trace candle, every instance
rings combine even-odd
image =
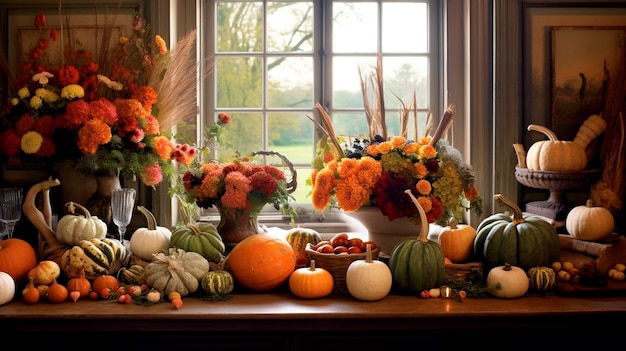
[[[452,297],[452,288],[451,288],[448,286],[443,286],[440,288],[441,292],[441,296],[444,298],[448,298]]]

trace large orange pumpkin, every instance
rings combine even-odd
[[[15,238],[11,238],[0,241],[0,271],[3,271],[11,275],[18,285],[26,282],[29,271],[35,267],[38,263],[36,253],[33,247],[27,242],[21,239]]]
[[[232,250],[228,256],[227,261],[228,271],[233,275],[235,282],[246,288],[257,291],[268,291],[277,288],[286,282],[295,269],[296,263],[295,253],[288,241],[263,234],[257,234],[248,237],[238,243]]]

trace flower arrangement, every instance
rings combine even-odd
[[[28,50],[14,80],[16,93],[3,113],[0,137],[0,152],[9,157],[17,157],[26,165],[35,165],[56,168],[64,163],[85,173],[110,172],[124,176],[138,176],[147,186],[155,186],[172,173],[172,160],[183,164],[193,160],[195,149],[187,145],[174,145],[169,136],[168,126],[162,126],[158,117],[159,85],[170,66],[170,52],[162,37],[149,35],[149,25],[136,13],[128,36],[122,34],[112,49],[104,40],[99,50],[103,54],[96,57],[71,38],[71,28],[57,29],[47,25],[45,14],[35,16],[34,24],[40,35],[36,46]],[[65,38],[61,57],[54,57],[46,51],[51,42]]]
[[[269,151],[265,152],[261,151],[245,157],[236,151],[230,159],[223,161],[214,160],[208,161],[202,161],[208,154],[208,145],[220,146],[220,130],[230,122],[230,116],[226,113],[219,113],[217,122],[206,128],[204,132],[206,146],[197,153],[198,158],[186,166],[182,178],[183,188],[181,197],[188,203],[194,203],[200,207],[207,208],[215,206],[219,209],[228,209],[242,214],[247,213],[252,217],[256,217],[266,204],[270,204],[283,213],[295,217],[295,212],[289,203],[290,195],[295,189],[295,173],[290,162],[280,154]],[[275,166],[258,164],[255,156],[278,156],[292,171],[292,179],[288,180],[284,171]]]
[[[410,189],[426,213],[429,223],[435,223],[446,226],[451,216],[461,220],[462,210],[473,210],[480,214],[482,210],[482,203],[477,189],[474,185],[475,176],[471,166],[463,162],[461,154],[444,140],[440,138],[448,127],[454,112],[452,107],[448,108],[434,137],[425,136],[412,141],[405,136],[384,137],[382,132],[384,123],[376,119],[370,120],[370,137],[354,137],[351,144],[342,146],[339,138],[335,136],[330,118],[320,104],[315,107],[322,117],[323,127],[328,137],[321,140],[318,154],[313,163],[314,169],[308,182],[312,187],[311,197],[314,208],[321,211],[333,206],[353,213],[363,206],[376,206],[390,220],[405,217],[419,223],[419,212],[410,197],[406,195],[405,190]],[[368,116],[385,116],[378,111],[367,111]],[[382,78],[382,71],[379,64],[376,73]],[[404,110],[403,116],[407,116],[409,108]],[[382,100],[383,93],[375,94]],[[375,78],[374,82],[382,82],[382,79]],[[365,100],[365,106],[371,105]]]

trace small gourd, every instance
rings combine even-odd
[[[228,271],[224,270],[212,270],[205,273],[201,278],[201,286],[203,291],[209,295],[212,296],[224,297],[228,295],[233,291],[234,287],[234,278]]]
[[[510,265],[508,262],[505,265],[492,268],[488,274],[486,283],[490,293],[496,297],[509,299],[516,298],[523,296],[528,292],[529,286],[529,280],[525,270],[519,267]]]
[[[615,225],[614,217],[608,209],[600,206],[594,206],[589,198],[584,205],[575,207],[567,214],[566,221],[566,228],[568,233],[576,239],[587,241],[598,241],[608,236],[613,232]]]
[[[154,256],[152,260],[145,268],[146,281],[148,285],[167,295],[172,292],[177,292],[184,296],[197,291],[200,286],[200,280],[205,273],[209,271],[209,261],[199,254],[195,252],[187,252],[181,249],[169,248],[167,254],[162,252]]]
[[[316,299],[326,297],[332,293],[334,286],[334,280],[330,272],[325,269],[320,267],[316,267],[315,260],[310,260],[309,266],[296,269],[290,276],[288,284],[291,292],[298,297],[305,299]]]
[[[533,267],[528,270],[527,274],[529,278],[529,289],[538,292],[547,292],[553,289],[556,285],[556,274],[554,270],[550,267],[540,266],[542,267]]]
[[[153,214],[143,206],[138,206],[137,208],[145,217],[147,221],[147,227],[142,227],[135,230],[130,239],[130,247],[132,254],[146,261],[151,261],[154,255],[169,248],[170,244],[171,232],[168,228],[156,225],[158,224]]]
[[[439,243],[443,250],[445,257],[449,258],[452,263],[464,263],[469,259],[473,252],[473,245],[476,234],[476,230],[471,225],[463,224],[458,224],[458,220],[454,217],[451,217],[448,226],[443,228],[439,236]]]
[[[70,293],[75,291],[79,292],[80,298],[84,298],[88,296],[91,290],[91,282],[85,278],[84,269],[77,277],[69,279],[66,285],[67,288]]]
[[[16,288],[16,284],[12,276],[5,272],[0,271],[0,305],[3,305],[13,300],[15,294]]]
[[[521,210],[514,202],[500,194],[495,194],[494,199],[513,210],[513,217],[500,213],[489,216],[479,224],[474,242],[474,253],[477,259],[484,263],[485,270],[508,263],[526,270],[535,266],[549,266],[552,262],[560,260],[561,250],[558,233],[555,228],[541,217],[531,215],[524,217]]]
[[[563,172],[570,171],[580,171],[586,168],[587,160],[587,156],[585,150],[578,144],[571,141],[565,141],[559,140],[551,130],[543,126],[532,124],[528,126],[528,130],[541,132],[547,136],[549,140],[538,141],[531,145],[526,155],[527,168],[531,170],[550,171],[559,171]]]
[[[285,239],[292,247],[296,256],[296,268],[304,267],[308,266],[310,261],[305,249],[308,243],[314,246],[322,241],[321,235],[316,230],[299,226],[287,231]]]
[[[443,251],[440,245],[436,242],[428,239],[429,225],[426,215],[422,207],[417,200],[412,194],[410,190],[404,191],[409,195],[420,213],[421,228],[420,233],[418,238],[413,238],[405,239],[394,246],[390,255],[389,264],[392,273],[393,283],[400,292],[420,293],[424,290],[428,290],[440,286],[443,282],[445,275],[445,259]]]
[[[87,279],[92,280],[99,276],[107,274],[115,275],[123,267],[127,265],[130,259],[130,251],[119,240],[107,238],[101,239],[94,238],[89,240],[82,240],[78,243],[65,251],[62,256],[59,264],[62,270],[68,278],[78,277],[83,270]]]
[[[74,245],[78,243],[82,240],[99,239],[105,238],[107,233],[108,228],[106,223],[96,216],[91,216],[90,212],[84,207],[79,204],[72,202],[66,204],[71,214],[64,215],[57,224],[56,233],[57,239],[61,242],[70,245]],[[84,214],[84,216],[73,214],[76,208],[80,209]]]
[[[373,260],[372,255],[371,244],[366,244],[366,259],[353,261],[348,267],[346,273],[346,284],[349,294],[357,299],[365,301],[375,301],[380,300],[387,296],[391,289],[392,285],[392,275],[388,265],[379,260]]]

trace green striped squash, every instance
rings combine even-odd
[[[310,261],[305,249],[309,242],[313,247],[322,241],[321,235],[316,231],[310,228],[296,227],[287,231],[285,239],[291,246],[296,256],[296,267],[305,267],[310,265]]]
[[[119,270],[127,265],[130,259],[130,252],[119,240],[106,238],[102,239],[93,238],[88,240],[82,240],[64,252],[62,256],[60,266],[68,278],[73,278],[78,277],[81,271],[84,270],[85,278],[92,280],[103,275],[112,275],[116,276]]]
[[[546,292],[552,290],[556,285],[556,273],[552,268],[543,266],[531,267],[527,272],[529,279],[529,285],[530,289],[539,292]]]
[[[485,219],[479,224],[474,242],[474,252],[477,258],[483,262],[486,270],[509,263],[513,266],[518,266],[526,271],[532,267],[539,266],[549,266],[552,262],[560,260],[561,250],[557,231],[552,225],[540,217],[530,215],[523,218],[521,209],[512,201],[497,193],[494,198],[513,210],[513,217],[502,214],[495,214]]]
[[[146,283],[145,271],[144,267],[138,264],[134,264],[127,268],[123,266],[118,272],[118,277],[117,275],[118,280],[124,283],[131,285],[140,285]]]
[[[210,295],[224,296],[229,294],[233,291],[234,287],[234,278],[228,271],[220,270],[218,271],[210,271],[204,274],[201,279],[201,286],[204,292]]]
[[[201,222],[194,224],[189,224],[175,228],[170,239],[170,247],[181,249],[187,252],[195,252],[201,255],[210,262],[218,263],[223,259],[223,255],[225,251],[225,245],[215,226],[211,223],[207,222]]]
[[[421,224],[420,233],[418,238],[413,238],[405,239],[394,246],[390,255],[389,264],[392,273],[393,283],[398,291],[408,293],[416,293],[438,287],[443,283],[445,275],[445,259],[443,250],[437,242],[428,239],[429,225],[424,210],[410,192],[410,190],[406,192],[413,200],[419,211]]]

